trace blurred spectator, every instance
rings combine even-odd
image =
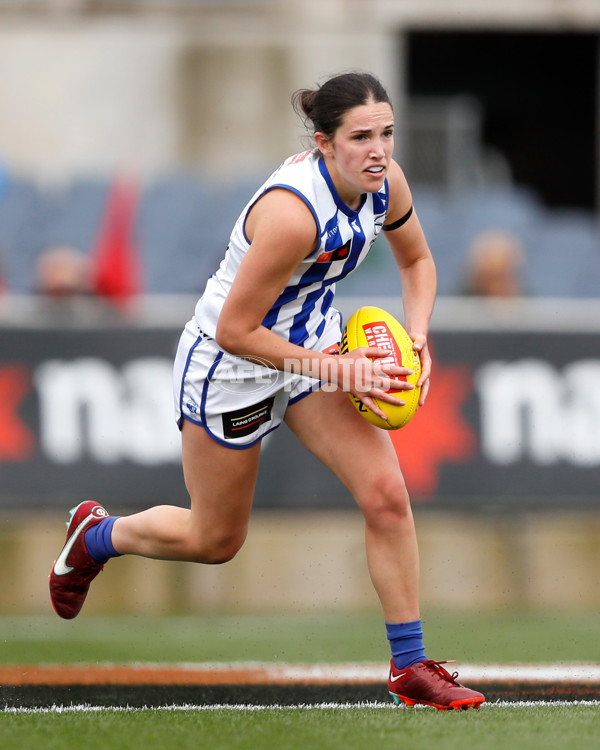
[[[88,295],[91,289],[90,278],[90,268],[87,256],[75,248],[68,246],[54,246],[48,248],[39,256],[36,267],[36,279],[35,290],[40,294],[52,300],[63,301],[74,297]]]
[[[74,324],[94,322],[115,317],[115,313],[100,299],[93,293],[91,264],[88,256],[76,248],[65,245],[50,246],[42,252],[38,258],[35,270],[34,290],[38,295],[45,315],[51,315],[51,322],[58,324]]]
[[[481,233],[475,237],[469,250],[468,263],[466,274],[466,285],[462,292],[468,295],[502,298],[518,297],[524,294],[522,271],[524,260],[524,250],[520,241],[516,236],[509,232],[497,230],[492,230]]]

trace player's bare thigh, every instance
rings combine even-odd
[[[341,391],[329,392],[318,390],[288,408],[285,421],[305,446],[333,471],[353,495],[359,504],[371,496],[373,487],[393,487],[396,494],[405,495],[406,491],[397,456],[389,435],[386,431],[374,426],[361,417],[350,402],[347,394]]]
[[[260,457],[260,442],[245,449],[229,448],[215,441],[204,428],[184,419],[182,426],[182,456],[184,477],[191,500],[191,523],[203,536],[210,532],[216,536],[229,533],[237,533],[245,536],[252,505]]]

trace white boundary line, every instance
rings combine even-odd
[[[92,713],[109,712],[115,713],[126,712],[153,712],[157,711],[174,712],[184,712],[189,711],[206,712],[226,710],[240,712],[248,712],[298,710],[340,710],[369,709],[402,711],[421,710],[432,710],[426,706],[409,707],[396,705],[392,702],[367,702],[345,703],[332,702],[330,703],[284,705],[280,704],[267,705],[247,704],[212,704],[204,705],[186,704],[156,707],[141,707],[103,706],[92,705],[54,706],[41,708],[7,707],[0,709],[0,713],[31,714],[54,714],[88,712]],[[547,700],[530,701],[507,701],[485,702],[478,710],[490,710],[507,708],[552,707],[564,707],[583,706],[596,708],[600,706],[600,700],[551,701]]]

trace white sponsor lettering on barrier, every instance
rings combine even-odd
[[[154,357],[134,359],[119,368],[103,359],[90,357],[71,360],[48,360],[36,369],[34,379],[40,402],[40,442],[43,452],[49,460],[61,464],[75,463],[85,457],[106,465],[126,460],[149,465],[166,462],[177,462],[180,458],[180,439],[174,419],[172,400],[172,362],[166,358]]]
[[[493,464],[508,465],[526,459],[538,465],[549,465],[564,461],[578,466],[587,467],[600,465],[600,360],[582,360],[571,363],[561,370],[547,362],[533,358],[514,361],[495,361],[487,363],[476,372],[475,383],[480,398],[481,432],[481,450],[486,459]]]
[[[179,462],[180,458],[180,438],[174,421],[172,399],[172,362],[164,357],[137,358],[118,366],[100,358],[87,357],[71,360],[49,359],[36,368],[34,380],[39,399],[40,445],[45,457],[57,464],[73,464],[87,457],[104,465],[127,460],[142,465]],[[504,466],[527,460],[539,466],[549,466],[562,461],[581,468],[600,465],[600,360],[587,359],[573,362],[561,369],[541,359],[524,358],[516,361],[490,361],[476,370],[474,381],[479,402],[481,453],[489,464]]]

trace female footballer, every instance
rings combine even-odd
[[[408,493],[390,436],[361,417],[344,391],[354,393],[367,408],[386,418],[373,399],[398,403],[388,390],[414,387],[393,377],[410,373],[405,367],[376,366],[387,350],[363,347],[340,356],[341,319],[333,305],[335,285],[362,262],[382,229],[399,269],[406,327],[419,354],[422,364],[420,406],[426,402],[431,366],[427,335],[436,292],[435,265],[413,205],[410,189],[394,158],[394,113],[388,94],[377,79],[367,73],[344,73],[294,95],[294,108],[311,127],[315,148],[287,159],[254,194],[235,224],[223,262],[209,281],[180,340],[174,370],[176,418],[181,429],[183,472],[192,507],[157,506],[131,516],[111,517],[100,504],[86,501],[73,510],[65,544],[50,574],[51,599],[56,612],[66,619],[78,615],[91,582],[109,558],[125,554],[212,564],[230,561],[245,542],[258,470],[261,438],[285,421],[303,445],[321,460],[347,487],[364,516],[367,559],[371,578],[381,603],[392,653],[388,688],[397,703],[433,705],[440,709],[478,707],[485,696],[461,685],[441,664],[426,657],[419,607],[419,565],[416,535]]]

